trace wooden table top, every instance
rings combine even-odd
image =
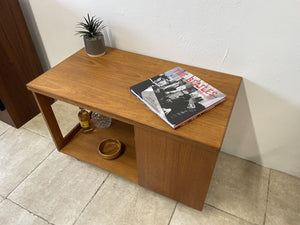
[[[142,127],[153,128],[160,131],[177,138],[197,142],[219,151],[222,144],[229,119],[240,84],[242,78],[240,77],[190,66],[168,61],[111,48],[107,48],[104,56],[96,58],[88,57],[84,49],[82,49],[59,64],[26,85],[29,90],[91,110],[95,111],[130,124]],[[207,82],[227,95],[227,100],[209,111],[179,128],[174,130],[148,108],[130,92],[129,87],[150,78],[176,67],[179,66],[197,76]]]

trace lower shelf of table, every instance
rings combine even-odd
[[[66,146],[61,149],[61,152],[65,153],[78,159],[101,168],[118,175],[137,183],[138,181],[137,172],[136,157],[134,137],[134,131],[133,126],[122,122],[121,121],[113,120],[110,128],[102,130],[96,129],[92,132],[87,134],[80,131],[76,134]],[[120,140],[123,146],[123,154],[116,159],[112,160],[106,160],[101,158],[98,152],[98,147],[101,141],[106,138],[114,138]]]

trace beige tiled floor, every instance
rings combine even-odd
[[[255,224],[263,224],[264,220],[266,206],[267,202],[268,184],[270,169],[256,165],[245,160],[225,154],[219,154],[217,162],[206,200],[206,203],[231,214],[237,216]]]
[[[106,225],[116,224],[127,225],[201,225],[219,224],[230,225],[241,224],[294,225],[299,224],[300,218],[300,179],[280,172],[256,165],[252,163],[224,153],[220,153],[203,210],[201,212],[145,189],[136,184],[103,170],[82,162],[56,151],[43,120],[39,115],[19,129],[12,128],[0,121],[0,225],[19,225],[44,225],[48,224],[79,225],[101,224]],[[56,102],[53,106],[63,133],[65,133],[77,123],[77,108],[61,102]]]

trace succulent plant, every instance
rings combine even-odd
[[[89,38],[94,38],[98,36],[105,27],[102,23],[103,23],[103,20],[98,19],[100,18],[95,18],[95,16],[90,17],[89,13],[88,15],[87,13],[87,17],[84,17],[85,22],[82,22],[78,23],[78,28],[82,29],[75,32],[81,36],[83,36]]]

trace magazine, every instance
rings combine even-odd
[[[179,67],[173,69],[130,87],[130,91],[163,120],[174,129],[178,128],[193,119],[216,106],[218,104],[226,100],[226,95],[199,78]]]

